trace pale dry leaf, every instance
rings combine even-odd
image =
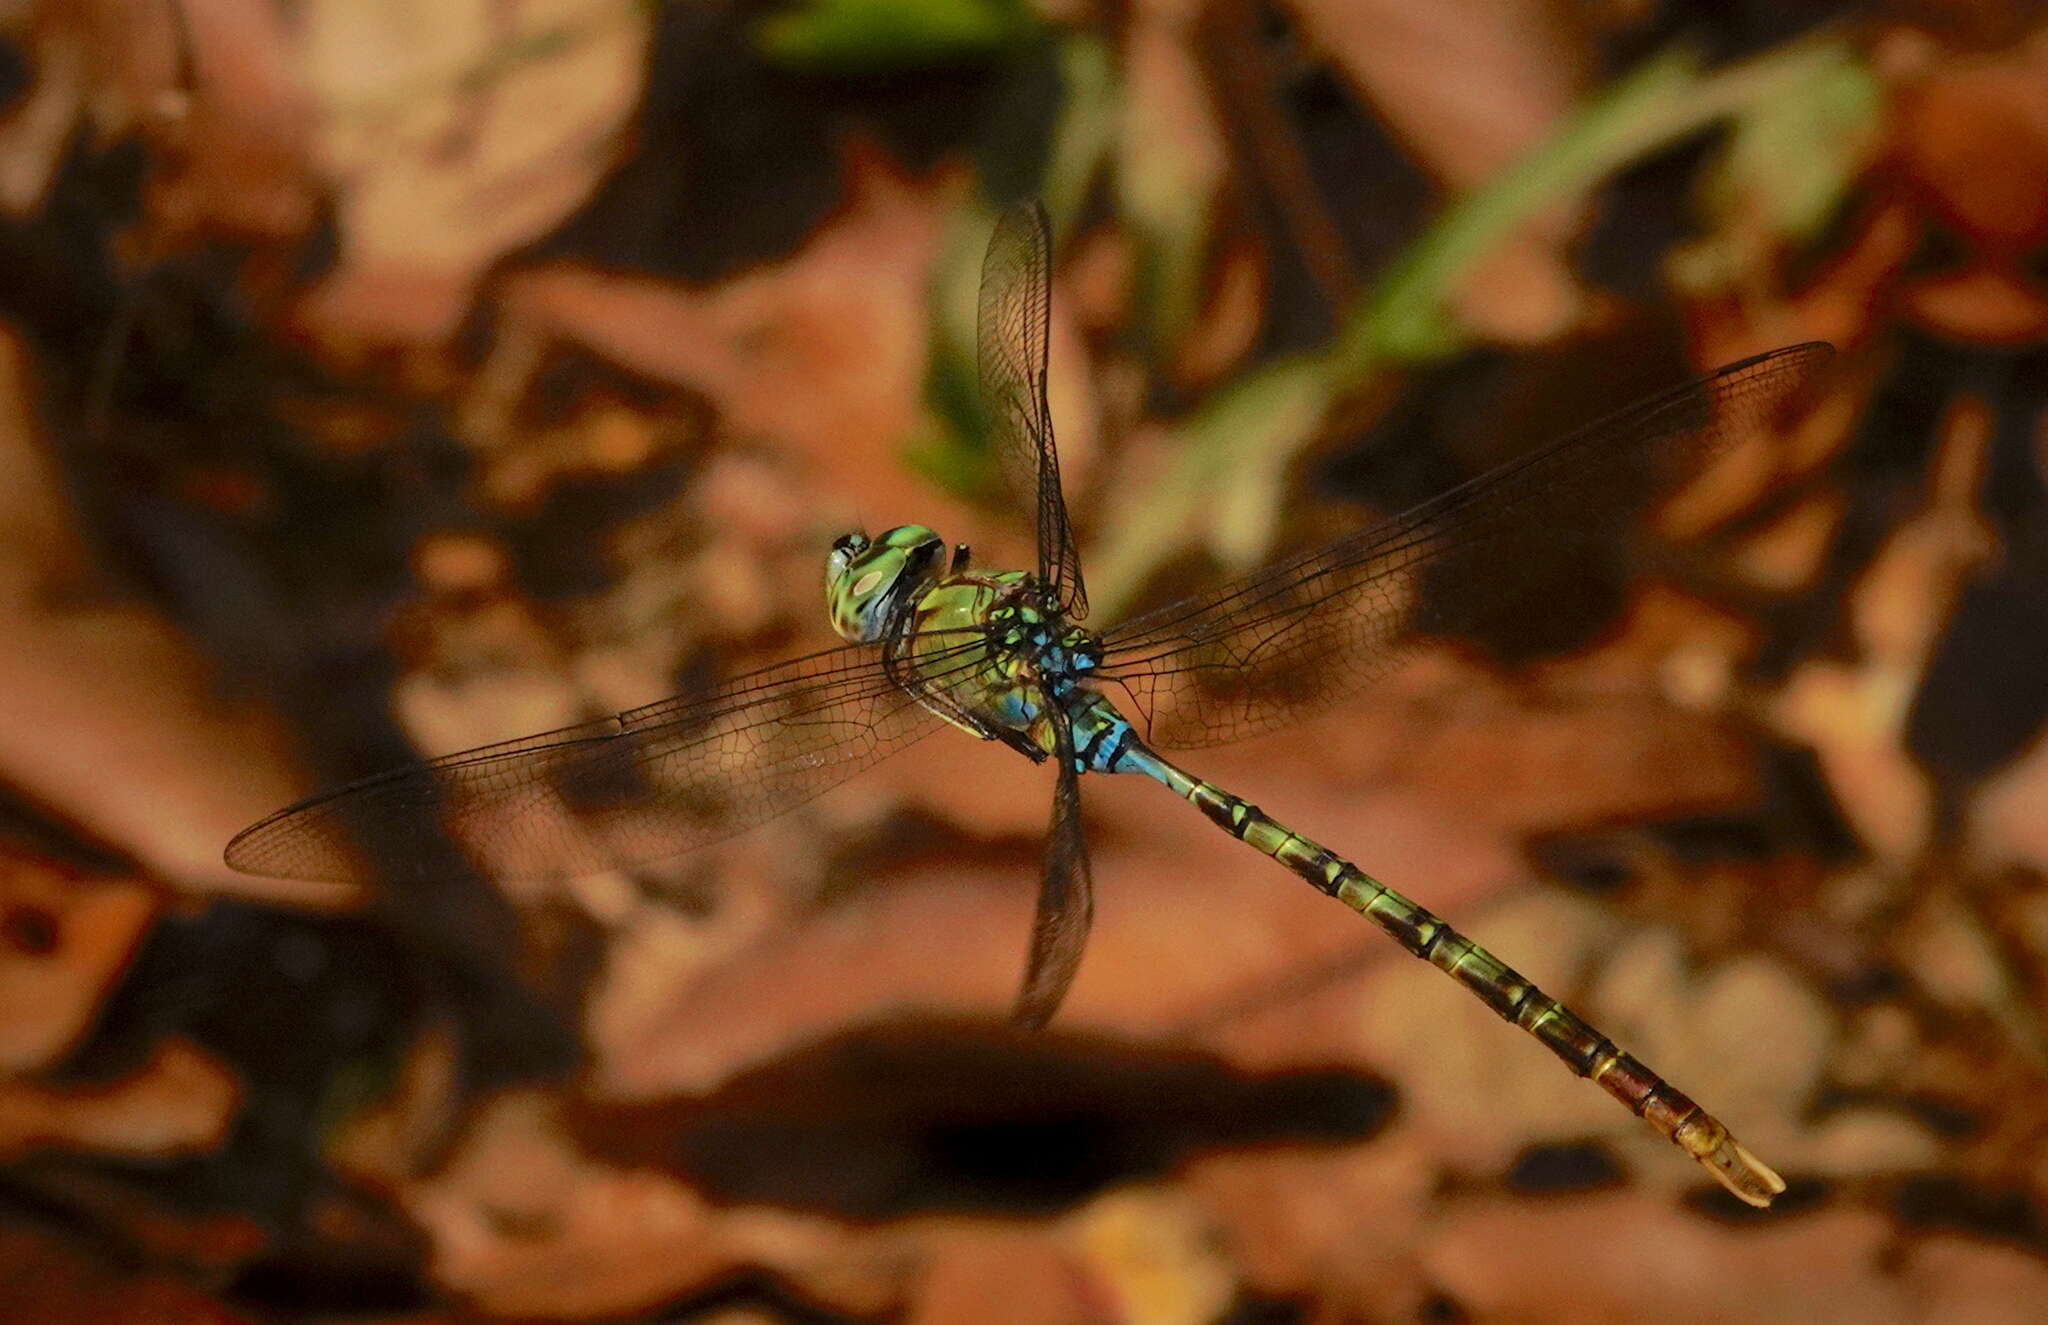
[[[1598,1088],[1577,1078],[1532,1038],[1503,1023],[1491,1010],[1432,967],[1410,960],[1377,969],[1361,988],[1353,1012],[1357,1052],[1402,1088],[1404,1105],[1400,1128],[1413,1128],[1441,1167],[1473,1174],[1500,1174],[1518,1151],[1535,1139],[1620,1134],[1626,1127],[1642,1127]],[[1581,899],[1550,892],[1527,892],[1460,919],[1459,927],[1550,993],[1593,1014],[1574,994],[1571,975],[1615,944],[1621,926],[1606,910]]]
[[[1143,1187],[1111,1192],[1092,1201],[1062,1222],[1101,1295],[1109,1298],[1114,1319],[1157,1325],[1205,1325],[1224,1316],[1236,1289],[1236,1272],[1206,1212],[1175,1185],[1171,1188]]]
[[[1214,81],[1197,56],[1201,7],[1182,0],[1149,0],[1131,7],[1123,36],[1121,100],[1113,178],[1122,212],[1132,227],[1150,271],[1151,314],[1158,330],[1177,340],[1197,320],[1215,201],[1230,164],[1212,91]]]
[[[1271,292],[1263,255],[1247,242],[1226,245],[1216,258],[1215,291],[1175,353],[1172,370],[1177,381],[1196,387],[1218,385],[1254,352]]]
[[[1804,1167],[1811,1136],[1800,1122],[1816,1094],[1834,1036],[1833,1015],[1823,999],[1776,960],[1752,954],[1701,969],[1690,961],[1679,935],[1665,928],[1638,932],[1606,958],[1581,1010],[1607,1033],[1734,1129],[1746,1144],[1776,1166]],[[1614,1136],[1637,1161],[1639,1170],[1675,1184],[1698,1180],[1688,1166],[1669,1166],[1669,1145],[1644,1126],[1624,1126]]]
[[[1925,844],[1933,806],[1932,791],[1923,773],[1897,742],[1912,699],[1912,678],[1875,668],[1857,669],[1830,662],[1809,662],[1799,668],[1771,700],[1771,722],[1787,737],[1813,747],[1836,800],[1862,842],[1891,862],[1910,860]]]
[[[2038,1319],[2041,1304],[2048,1301],[2048,1266],[2034,1249],[2001,1245],[1951,1234],[1921,1238],[1904,1253],[1899,1279],[1915,1301],[1916,1319],[1972,1325],[2029,1325]]]
[[[1843,810],[1866,841],[1890,859],[1906,859],[1925,845],[1933,792],[1901,738],[1914,693],[1959,592],[1992,549],[1992,539],[1973,500],[1989,442],[1989,418],[1983,409],[1965,404],[1951,411],[1920,508],[1895,527],[1851,593],[1848,618],[1858,649],[1853,663],[1817,659],[1801,666],[1773,698],[1769,715],[1781,731],[1815,748]]]
[[[1123,55],[1124,95],[1129,110],[1122,118],[1121,171],[1139,178],[1122,180],[1121,187],[1144,194],[1155,204],[1171,203],[1184,211],[1204,212],[1227,168],[1227,155],[1206,79],[1193,52],[1194,29],[1201,7],[1183,0],[1146,0],[1132,7]]]
[[[1738,552],[1736,562],[1748,583],[1772,592],[1789,593],[1809,587],[1819,572],[1829,548],[1835,543],[1848,499],[1839,492],[1816,494],[1794,504],[1776,519],[1760,527]]]
[[[1990,863],[2022,862],[2048,872],[2048,815],[2042,815],[2041,807],[2048,802],[2048,733],[2044,735],[1982,785],[1972,804],[1968,827],[1972,843]]]
[[[537,1093],[510,1093],[491,1101],[475,1117],[452,1154],[431,1176],[400,1184],[396,1198],[432,1241],[432,1273],[442,1285],[480,1310],[516,1315],[595,1315],[644,1309],[707,1281],[738,1263],[739,1255],[715,1237],[715,1214],[689,1190],[657,1172],[616,1169],[583,1156],[556,1122],[556,1104]]]
[[[1923,1172],[1938,1168],[1943,1159],[1943,1148],[1925,1128],[1893,1112],[1879,1109],[1844,1109],[1819,1120],[1811,1127],[1810,1138],[1791,1155],[1772,1154],[1773,1159],[1788,1165],[1795,1156],[1803,1172],[1836,1175],[1852,1181],[1869,1174]]]
[[[349,1114],[330,1134],[324,1151],[328,1163],[354,1181],[388,1190],[418,1174],[426,1157],[438,1153],[451,1135],[461,1094],[459,1048],[453,1030],[445,1024],[428,1024],[408,1045],[393,1082],[374,1102]]]
[[[598,1089],[625,1098],[707,1092],[741,1070],[773,1058],[796,1044],[885,1011],[974,1009],[995,1016],[1006,1010],[1021,969],[1033,893],[1031,871],[925,867],[922,871],[899,870],[859,895],[763,938],[736,961],[696,973],[688,985],[641,997],[626,1023],[609,1029],[599,1041]]]
[[[221,1147],[237,1117],[240,1089],[229,1069],[199,1048],[178,1039],[160,1043],[144,1066],[115,1081],[85,1085],[48,1085],[17,1077],[0,1077],[0,1156],[18,1158],[33,1151],[54,1148],[139,1158],[169,1158],[209,1152]]]
[[[318,102],[318,154],[337,185],[339,264],[299,312],[302,323],[331,348],[397,343],[436,346],[452,333],[486,267],[561,221],[619,158],[623,133],[640,97],[652,11],[630,0],[468,0],[424,6],[404,0],[321,0],[303,7],[297,24],[306,80]]]
[[[1631,1325],[1648,1319],[1675,1325],[1717,1325],[1730,1320],[1795,1325],[1828,1318],[1877,1325],[1902,1325],[1919,1318],[1900,1286],[1867,1270],[1895,1237],[1890,1222],[1877,1212],[1841,1209],[1764,1227],[1730,1228],[1688,1215],[1668,1200],[1624,1193],[1531,1203],[1484,1201],[1454,1210],[1422,1254],[1431,1276],[1464,1311],[1481,1320],[1573,1321],[1577,1325]]]
[[[1415,1128],[1405,1126],[1398,1118],[1393,1128],[1362,1145],[1341,1149],[1266,1148],[1201,1157],[1191,1165],[1184,1184],[1218,1225],[1236,1271],[1248,1287],[1273,1296],[1315,1299],[1332,1303],[1372,1302],[1390,1319],[1417,1319],[1426,1294],[1414,1261],[1414,1249],[1427,1240],[1439,1179],[1437,1159]]]
[[[2048,289],[2022,268],[1979,266],[1957,272],[1927,277],[1906,286],[1900,293],[1907,310],[1928,330],[1945,337],[1976,344],[2030,346],[2048,336]]]
[[[72,141],[86,93],[87,55],[83,44],[70,33],[45,34],[32,44],[37,76],[34,86],[0,117],[0,208],[15,218],[30,215],[43,205]]]
[[[1961,1007],[1993,1008],[2008,996],[2009,973],[1991,935],[1986,933],[1978,917],[1955,897],[1932,895],[1918,898],[1910,913],[1902,918],[1895,934],[1900,958],[1929,996],[1944,1004]]]
[[[550,637],[533,618],[522,601],[507,595],[472,612],[433,612],[431,625],[417,624],[427,654],[394,685],[393,707],[421,749],[440,754],[527,733],[553,730],[589,716],[562,669]],[[416,624],[430,613],[415,612]]]

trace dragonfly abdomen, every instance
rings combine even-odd
[[[1375,923],[1408,951],[1447,973],[1507,1021],[1524,1029],[1580,1076],[1590,1078],[1703,1165],[1736,1196],[1753,1205],[1764,1206],[1785,1187],[1781,1179],[1737,1141],[1718,1120],[1553,997],[1445,921],[1312,840],[1278,823],[1256,806],[1177,767],[1132,740],[1114,771],[1141,772],[1167,785],[1222,828]]]

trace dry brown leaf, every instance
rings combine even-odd
[[[1193,52],[1194,28],[1202,7],[1187,0],[1145,0],[1130,11],[1122,56],[1126,113],[1121,119],[1120,166],[1126,186],[1144,190],[1175,188],[1186,191],[1176,201],[1182,213],[1205,214],[1228,165],[1209,85]],[[1163,195],[1151,193],[1152,202],[1167,201]]]
[[[1927,278],[1906,286],[1901,292],[1906,308],[1926,329],[1957,340],[1992,345],[2028,345],[2048,337],[2048,290],[2023,270],[1979,265],[1960,272]]]
[[[933,1261],[917,1286],[915,1304],[908,1319],[917,1325],[1086,1325],[1110,1318],[1108,1294],[1088,1276],[1072,1253],[1038,1231],[969,1226],[930,1238]]]
[[[2048,239],[2048,29],[2028,41],[1992,55],[1941,57],[1924,78],[1902,85],[1896,92],[1893,131],[1900,163],[1926,205],[1991,254],[2019,257]]]
[[[1789,593],[1810,587],[1821,570],[1829,548],[1836,543],[1847,507],[1846,497],[1838,491],[1814,494],[1789,507],[1776,519],[1759,528],[1738,553],[1738,564],[1748,582],[1768,591]]]
[[[1201,6],[1181,0],[1148,0],[1131,6],[1123,28],[1122,75],[1113,178],[1125,217],[1151,243],[1161,307],[1177,310],[1167,322],[1194,321],[1205,255],[1196,245],[1211,232],[1217,199],[1230,165],[1210,77],[1198,55]],[[1175,336],[1186,334],[1183,326],[1166,327]]]
[[[1414,158],[1456,192],[1476,187],[1537,145],[1573,107],[1584,90],[1589,58],[1584,40],[1560,7],[1537,0],[1493,0],[1457,5],[1416,5],[1393,0],[1345,5],[1294,5],[1306,35],[1325,52],[1407,146]],[[1584,300],[1566,250],[1584,207],[1575,200],[1545,210],[1475,266],[1456,300],[1462,321],[1488,335],[1514,343],[1554,339],[1580,315]]]
[[[1198,320],[1176,350],[1172,370],[1177,381],[1197,388],[1222,382],[1230,372],[1244,364],[1255,349],[1271,291],[1264,256],[1252,243],[1226,243],[1217,254],[1215,288]]]
[[[1031,898],[1029,873],[1003,871],[994,879],[952,867],[941,880],[899,878],[763,939],[728,965],[695,974],[685,966],[682,980],[639,995],[624,1024],[595,1026],[604,1091],[629,1097],[705,1092],[735,1072],[878,1011],[912,1008],[997,1011],[1005,1007],[1020,969]]]
[[[635,374],[701,392],[719,409],[726,432],[783,443],[817,465],[821,489],[837,497],[836,519],[845,520],[855,502],[876,528],[913,517],[965,526],[959,509],[907,474],[896,457],[921,415],[917,391],[926,349],[928,276],[941,239],[945,211],[963,182],[948,174],[928,182],[907,179],[872,148],[855,148],[848,161],[849,201],[793,256],[701,292],[645,277],[609,274],[560,263],[537,267],[506,279],[501,303],[506,321],[528,332],[580,345]]]
[[[152,889],[133,880],[85,877],[15,849],[0,855],[0,989],[0,1004],[11,1011],[0,1023],[0,1072],[22,1073],[52,1066],[88,1033],[95,1017],[156,915],[161,901]]]
[[[232,833],[297,795],[300,786],[282,753],[282,737],[256,716],[221,702],[210,667],[158,612],[101,580],[76,528],[66,492],[43,450],[28,380],[33,367],[19,341],[0,337],[0,769],[14,785],[182,889],[334,904],[349,899],[349,890],[255,882],[226,869],[219,852]]]
[[[54,160],[36,149],[38,140],[54,145],[54,126],[83,111],[102,142],[138,132],[154,150],[146,195],[146,214],[153,248],[176,248],[197,238],[290,241],[304,234],[314,220],[317,185],[310,162],[310,106],[298,83],[284,14],[270,0],[181,0],[142,5],[117,0],[45,0],[34,7],[32,51],[43,75],[34,97],[10,118],[5,145],[26,150],[26,159],[10,154],[5,203],[23,211],[38,203]]]
[[[399,1184],[398,1201],[426,1230],[434,1247],[433,1274],[444,1287],[478,1310],[511,1316],[593,1316],[644,1310],[746,1268],[766,1267],[850,1309],[872,1310],[891,1301],[902,1277],[902,1258],[880,1255],[874,1240],[821,1218],[772,1210],[715,1210],[678,1182],[654,1171],[618,1169],[582,1155],[558,1124],[556,1103],[541,1094],[521,1092],[501,1095],[479,1111],[445,1164],[427,1176]]]
[[[1731,296],[1693,311],[1700,328],[1695,337],[1701,362],[1723,363],[1763,347],[1817,339],[1828,341],[1847,352],[1873,336],[1872,309],[1883,307],[1895,282],[1924,236],[1923,224],[1912,208],[1897,199],[1884,199],[1850,222],[1848,234],[1822,261],[1817,273],[1786,304],[1758,306],[1752,299]]]
[[[256,1317],[231,1308],[217,1298],[169,1274],[115,1264],[88,1255],[81,1239],[61,1238],[12,1224],[0,1227],[0,1317],[43,1325],[104,1325],[108,1322],[145,1322],[149,1325],[255,1325]]]

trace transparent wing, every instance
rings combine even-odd
[[[1039,578],[1055,589],[1055,600],[1065,614],[1076,621],[1086,616],[1087,604],[1077,550],[1061,488],[1058,458],[1047,406],[1046,390],[1051,274],[1050,222],[1036,199],[1012,206],[998,221],[985,258],[978,305],[979,376],[991,428],[994,448],[1007,483],[1035,512]]]
[[[310,798],[272,815],[235,837],[225,852],[229,866],[249,873],[308,880],[399,883],[435,878],[466,867],[499,878],[580,874],[681,853],[745,830],[796,806],[926,735],[941,719],[888,675],[880,647],[858,646],[828,650],[738,677],[700,697],[676,697],[594,722],[401,767]],[[957,644],[931,634],[922,635],[917,686],[934,697],[974,676],[980,633],[959,632]]]
[[[1094,906],[1092,872],[1080,815],[1080,787],[1070,727],[1061,708],[1048,704],[1056,736],[1057,777],[1052,818],[1043,860],[1040,888],[1025,976],[1012,1015],[1012,1023],[1029,1028],[1044,1026],[1061,1006],[1076,976],[1092,923]]]
[[[1756,356],[1640,403],[1536,452],[1503,465],[1399,516],[1129,622],[1109,634],[1100,675],[1125,687],[1148,740],[1165,748],[1221,744],[1271,729],[1355,690],[1386,672],[1425,637],[1468,633],[1510,604],[1518,611],[1542,611],[1530,590],[1539,565],[1555,566],[1557,548],[1606,538],[1654,490],[1698,469],[1711,455],[1771,418],[1833,352],[1825,343],[1809,343]]]

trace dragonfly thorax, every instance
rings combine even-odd
[[[1062,696],[1081,678],[1094,670],[1101,663],[1102,649],[1099,636],[1064,619],[1051,604],[1050,594],[1034,577],[1025,576],[1011,593],[999,600],[985,615],[990,645],[1039,680],[1054,697]]]
[[[987,739],[1000,740],[1036,761],[1058,753],[1056,723],[1068,728],[1079,771],[1109,771],[1127,725],[1087,680],[1104,658],[1100,637],[1064,618],[1048,585],[1028,573],[1011,571],[951,573],[937,580],[918,600],[915,654],[935,660],[927,670],[947,678],[926,694],[927,702],[950,721]],[[963,648],[962,638],[977,640]]]

